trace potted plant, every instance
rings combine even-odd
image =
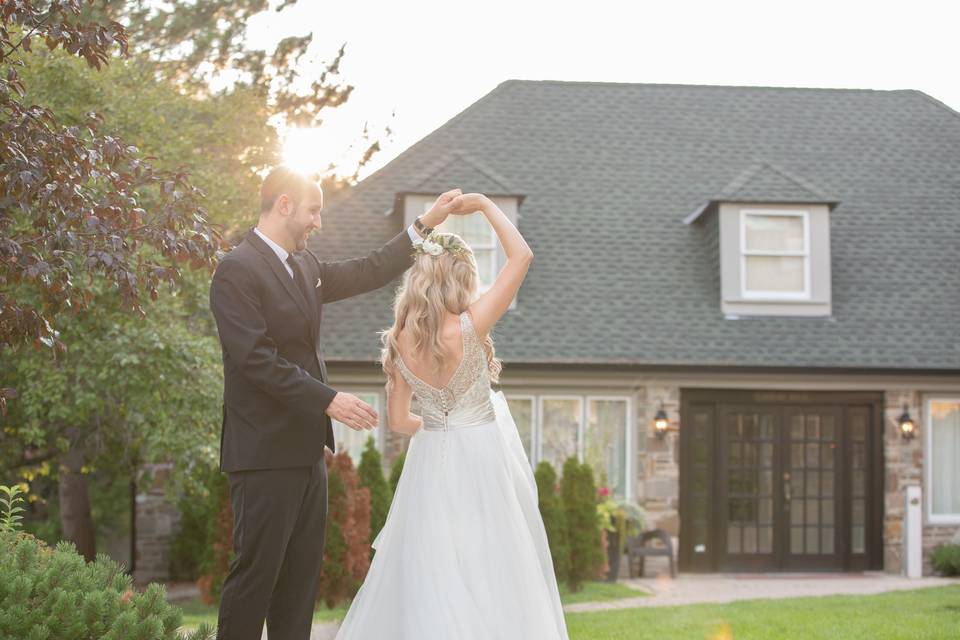
[[[600,525],[606,533],[607,539],[608,566],[607,581],[615,582],[619,574],[620,561],[624,551],[627,537],[638,535],[643,528],[646,514],[642,508],[634,503],[623,500],[614,500],[608,487],[600,487],[598,494],[597,514]]]

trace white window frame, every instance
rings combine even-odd
[[[489,290],[502,268],[500,256],[502,252],[498,238],[495,231],[491,225],[487,224],[489,236],[488,242],[483,243],[469,242],[470,246],[475,255],[478,251],[491,251],[493,260],[490,262],[492,273],[486,274],[489,278],[489,282],[484,284],[484,274],[478,273],[478,293],[482,294]],[[428,212],[432,206],[433,202],[426,202],[423,207],[423,213]],[[448,232],[445,222],[438,225],[437,230],[444,232]],[[471,215],[483,215],[479,213],[468,214]]]
[[[607,395],[587,395],[584,404],[583,432],[587,430],[587,408],[591,400],[626,401],[626,418],[624,426],[625,432],[624,444],[625,448],[625,462],[624,466],[625,480],[625,489],[624,500],[632,500],[633,486],[632,477],[633,425],[635,418],[633,410],[633,399],[629,396]],[[585,448],[581,445],[581,449]]]
[[[932,449],[932,414],[931,403],[936,402],[960,403],[960,395],[949,395],[947,396],[927,396],[924,400],[924,457],[925,507],[927,524],[960,524],[960,513],[948,514],[934,514],[932,508],[933,488],[933,478],[932,457],[930,453]]]
[[[577,439],[577,458],[580,463],[584,463],[585,443],[588,427],[587,422],[589,401],[594,400],[604,400],[621,401],[626,403],[625,440],[625,489],[624,500],[634,501],[635,487],[634,469],[635,463],[635,442],[636,420],[634,399],[631,395],[603,394],[564,394],[512,393],[508,391],[504,394],[510,399],[532,400],[532,414],[531,455],[530,464],[534,468],[542,461],[544,401],[551,400],[574,400],[579,402],[580,412]],[[562,469],[556,469],[558,475],[562,474]]]
[[[757,209],[741,208],[738,220],[739,228],[740,272],[740,291],[742,299],[751,300],[809,300],[811,296],[811,259],[809,210]],[[748,256],[790,257],[803,257],[804,290],[800,292],[792,292],[751,290],[747,289],[747,260]],[[800,217],[803,223],[803,235],[804,247],[802,251],[792,251],[748,250],[746,242],[746,220],[749,215],[761,216]]]
[[[526,400],[530,402],[531,408],[531,417],[529,449],[531,453],[531,458],[538,458],[538,441],[539,405],[536,394],[506,394],[506,400]],[[530,459],[531,465],[534,469],[539,460]]]
[[[580,405],[580,418],[578,428],[576,448],[578,461],[582,464],[583,460],[583,449],[585,422],[585,398],[583,395],[569,394],[550,394],[538,396],[538,407],[537,438],[536,461],[534,465],[538,464],[543,459],[542,446],[542,431],[544,426],[542,422],[542,418],[545,414],[543,407],[544,400],[576,400]],[[561,469],[557,469],[558,475],[561,473]]]
[[[377,399],[377,404],[374,408],[378,416],[378,420],[373,435],[377,449],[382,454],[384,453],[386,440],[384,419],[386,411],[380,409],[385,406],[385,400],[383,388],[369,387],[338,387],[338,390],[358,396],[363,395],[374,395]],[[360,461],[359,458],[353,461],[354,467],[358,466]],[[350,429],[348,425],[343,425],[343,429]],[[334,436],[336,440],[336,429],[334,425],[335,432]],[[333,418],[331,422],[339,422]]]

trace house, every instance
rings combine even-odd
[[[497,353],[506,363],[501,380],[533,465],[544,459],[559,467],[569,454],[587,460],[614,494],[645,506],[654,525],[674,535],[681,571],[901,570],[906,486],[922,487],[924,574],[930,574],[929,551],[960,531],[960,114],[920,91],[512,81],[503,83],[328,206],[312,248],[327,259],[360,255],[396,234],[442,191],[454,187],[487,193],[516,221],[536,257],[514,305],[494,330]],[[326,307],[322,338],[332,383],[386,411],[377,332],[391,324],[394,286]],[[483,283],[491,282],[504,256],[480,215],[448,221],[476,249]],[[338,426],[338,445],[357,455],[365,437],[375,437],[389,459],[403,449],[407,439],[381,428],[372,436]]]

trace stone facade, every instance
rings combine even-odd
[[[169,500],[165,493],[166,484],[172,469],[172,463],[145,465],[138,474],[135,517],[136,527],[134,578],[136,584],[141,585],[156,581],[165,581],[169,579],[169,550],[181,517],[179,512]]]
[[[885,499],[883,536],[884,540],[884,570],[889,573],[901,573],[903,569],[903,527],[906,486],[920,486],[922,493],[926,492],[924,473],[924,433],[925,423],[924,406],[920,391],[887,390],[884,400],[884,460],[885,470],[884,487]],[[923,576],[934,575],[931,563],[931,554],[938,545],[957,541],[960,531],[960,525],[928,524],[925,512],[922,538]],[[905,404],[917,427],[916,436],[908,442],[901,436],[898,420]]]

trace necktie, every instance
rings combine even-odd
[[[309,302],[310,298],[307,291],[304,276],[298,264],[294,259],[293,254],[289,254],[286,259],[287,264],[289,264],[293,272],[294,276],[293,278],[299,289],[305,301]]]

